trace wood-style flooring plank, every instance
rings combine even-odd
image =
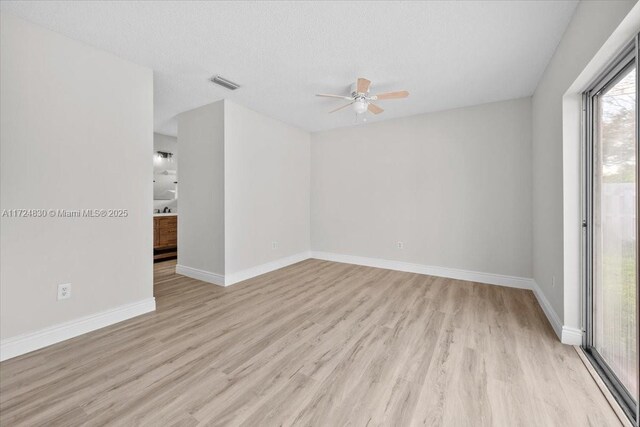
[[[572,347],[559,343],[531,291],[311,259],[225,288],[176,275],[174,260],[154,264],[157,311],[0,363],[0,425],[5,426],[242,426],[344,426],[522,426],[571,425],[620,426],[618,419]]]

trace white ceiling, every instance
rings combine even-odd
[[[155,130],[165,134],[176,135],[176,114],[223,98],[228,98],[257,111],[310,131],[354,125],[354,114],[349,108],[328,116],[327,112],[343,101],[314,97],[318,92],[346,94],[352,81],[361,76],[373,80],[372,92],[407,89],[412,94],[408,99],[379,101],[386,111],[368,122],[532,95],[574,11],[578,1],[546,1],[312,2],[186,2],[156,1],[124,2],[2,1],[0,9],[153,69],[155,81]],[[213,85],[207,80],[216,73],[243,85],[241,89],[231,92]]]

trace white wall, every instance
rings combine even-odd
[[[565,313],[564,295],[565,279],[567,272],[578,281],[579,273],[575,271],[564,272],[565,261],[563,243],[565,227],[579,228],[580,217],[573,214],[568,225],[563,223],[563,117],[562,100],[565,93],[636,2],[607,0],[609,1],[581,1],[570,23],[534,94],[532,103],[533,161],[533,277],[561,321],[574,327],[579,326],[579,302],[577,298],[571,301],[571,313]],[[576,197],[580,190],[577,185],[570,190]],[[580,266],[572,261],[571,268],[575,270]],[[551,283],[555,276],[555,287]],[[576,158],[580,153],[574,152]]]
[[[225,271],[225,225],[224,188],[225,184],[224,159],[224,120],[225,108],[224,101],[220,101],[182,113],[178,117],[178,141],[180,148],[180,174],[179,189],[180,209],[178,217],[178,265],[218,275],[224,275]]]
[[[152,194],[153,76],[150,70],[3,13],[1,17],[0,58],[0,209],[127,209],[127,218],[1,218],[0,256],[0,335],[3,341],[18,335],[153,297],[152,266]],[[56,301],[57,284],[72,282],[72,299]]]
[[[426,114],[350,128],[312,134],[311,151],[311,210],[312,250],[401,261],[419,264],[522,277],[531,277],[531,118],[530,98],[525,98],[435,113]],[[397,249],[397,241],[404,242],[404,250]]]
[[[309,226],[310,138],[308,133],[253,111],[227,100],[225,104],[225,220],[226,250],[225,273],[229,275],[283,258],[309,251],[310,230]],[[273,249],[272,243],[277,241],[277,247]]]

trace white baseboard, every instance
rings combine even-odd
[[[310,258],[310,252],[307,251],[296,254],[270,262],[233,273],[225,276],[225,286],[229,286],[236,283],[288,266],[305,260]]]
[[[310,253],[307,251],[296,254],[243,270],[234,273],[223,275],[181,265],[176,265],[176,273],[182,275],[210,283],[220,286],[229,286],[242,281],[285,267],[310,258]]]
[[[510,287],[524,289],[532,289],[533,279],[527,278],[464,270],[452,268],[432,266],[382,259],[323,252],[312,251],[311,256],[313,258],[330,261],[346,263],[394,270],[449,278]]]
[[[0,361],[2,361],[34,351],[62,341],[117,323],[155,310],[155,297],[113,308],[108,310],[56,325],[37,331],[20,335],[0,341]]]
[[[532,289],[535,296],[539,304],[543,310],[553,329],[559,339],[563,342],[563,327],[562,322],[559,317],[542,291],[537,283],[532,279]]]
[[[176,267],[176,274],[185,276],[220,286],[225,286],[225,276],[215,273],[186,266],[177,264]]]
[[[565,325],[562,328],[561,343],[569,345],[582,345],[583,334],[582,330],[577,328],[571,327]]]
[[[582,345],[583,333],[581,329],[564,325],[537,283],[533,280],[533,292],[555,332],[558,337],[563,344],[572,345]]]

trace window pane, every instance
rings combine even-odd
[[[593,286],[594,318],[594,347],[637,402],[636,301],[636,157],[635,127],[636,69],[628,70],[601,94],[596,97],[596,130],[594,149],[594,282]]]

